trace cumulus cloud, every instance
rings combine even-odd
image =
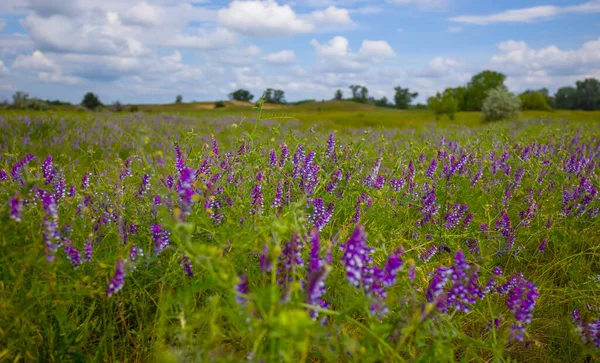
[[[10,73],[9,69],[5,66],[3,62],[0,59],[0,76],[5,76],[9,74]]]
[[[266,55],[263,59],[268,63],[278,65],[286,65],[296,63],[297,59],[295,52],[291,50],[282,50],[282,51]]]
[[[449,18],[449,20],[454,22],[478,25],[486,25],[494,23],[519,22],[532,22],[538,20],[544,20],[549,19],[561,14],[578,13],[600,13],[600,1],[591,1],[579,5],[565,6],[555,6],[551,5],[507,10],[503,12],[485,15],[463,15]]]
[[[362,43],[358,53],[351,52],[349,46],[349,42],[347,38],[340,36],[336,36],[325,43],[321,44],[315,39],[311,40],[311,44],[315,48],[319,61],[319,66],[324,70],[338,72],[355,72],[367,69],[369,66],[395,56],[395,53],[390,45],[386,41],[378,40],[364,40]]]
[[[353,26],[354,24],[350,16],[350,12],[346,9],[340,8],[334,6],[330,6],[323,10],[319,10],[315,11],[310,14],[310,19],[315,23],[330,27],[333,26]]]
[[[542,87],[556,88],[568,84],[573,84],[575,81],[590,77],[600,77],[600,38],[583,44],[579,49],[563,50],[554,45],[539,49],[531,48],[526,42],[510,40],[498,44],[499,53],[491,57],[490,62],[494,68],[507,74],[507,85],[513,89],[520,90],[527,88]]]
[[[242,33],[246,35],[258,37],[273,38],[301,33],[307,33],[315,30],[315,26],[306,20],[300,19],[289,5],[280,5],[276,2],[272,0],[260,1],[241,1],[235,0],[227,7],[218,11],[218,21],[224,27],[230,30]]]
[[[30,55],[19,55],[15,60],[13,64],[13,68],[18,69],[27,69],[44,71],[45,70],[55,70],[57,67],[55,63],[50,59],[44,55],[41,51],[36,50]]]
[[[425,69],[417,70],[413,73],[417,76],[427,78],[438,78],[446,76],[460,71],[464,65],[464,63],[453,59],[439,56],[435,57],[427,63],[427,67]]]
[[[543,71],[549,74],[555,74],[559,75],[583,73],[590,70],[596,70],[600,69],[600,38],[583,44],[580,49],[572,50],[562,50],[554,45],[544,48],[536,49],[530,48],[526,42],[510,40],[498,44],[498,49],[500,54],[495,55],[491,58],[491,62],[504,70],[513,74],[521,74],[531,71]]]

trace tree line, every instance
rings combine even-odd
[[[473,76],[469,82],[463,86],[446,88],[443,92],[439,92],[427,99],[427,107],[433,110],[437,115],[448,114],[452,119],[457,111],[481,111],[485,100],[490,90],[500,87],[507,88],[504,84],[507,77],[503,74],[495,71],[485,70]],[[555,109],[576,110],[600,110],[600,82],[594,77],[575,82],[575,86],[560,87],[552,96],[547,88],[535,90],[526,90],[518,95],[523,110],[550,110]],[[385,96],[379,99],[370,96],[368,88],[363,85],[349,85],[350,95],[347,99],[341,89],[335,91],[333,99],[338,101],[345,100],[382,107],[387,107],[400,109],[417,108],[425,108],[425,104],[412,105],[413,100],[418,97],[419,93],[400,86],[394,87],[394,97],[393,101],[388,100]],[[29,97],[27,93],[17,91],[13,96],[13,103],[7,106],[18,109],[24,109],[43,110],[55,105],[71,105],[67,102],[44,100]],[[262,94],[262,98],[265,103],[278,104],[286,104],[285,93],[282,89],[267,88]],[[94,110],[104,106],[96,94],[89,92],[84,95],[80,105],[87,109]],[[228,95],[230,100],[252,102],[254,95],[246,89],[238,89]],[[117,100],[113,105],[113,109],[120,111],[123,107]],[[178,95],[175,101],[176,105],[183,102],[183,97]],[[221,100],[219,106],[225,106]]]

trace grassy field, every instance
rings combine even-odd
[[[325,102],[310,102],[299,105],[266,105],[262,112],[262,117],[279,121],[294,120],[307,124],[318,123],[332,128],[353,127],[366,128],[389,127],[416,127],[431,123],[438,125],[459,125],[471,127],[484,125],[480,112],[458,112],[454,121],[444,116],[437,122],[432,111],[415,109],[407,110],[399,110],[391,108],[384,108],[347,101],[327,101]],[[163,114],[177,115],[186,117],[209,118],[215,119],[220,118],[240,117],[251,118],[256,117],[257,111],[254,104],[239,102],[225,102],[226,107],[214,109],[214,102],[189,103],[158,105],[138,105],[139,111],[146,113],[151,116]],[[577,111],[557,110],[552,112],[544,111],[526,111],[521,113],[520,119],[554,120],[593,121],[600,120],[600,111]],[[58,113],[62,115],[87,115],[86,113],[76,111],[76,107],[70,106],[63,107],[57,106],[52,110],[38,113],[49,115]],[[31,115],[31,111],[22,111],[0,110],[0,115]]]
[[[461,361],[599,362],[600,328],[600,197],[600,113],[571,112],[523,113],[521,119],[484,125],[477,113],[459,113],[455,122],[444,119],[436,123],[431,112],[373,109],[340,103],[314,103],[261,111],[238,105],[215,110],[175,105],[160,109],[142,105],[140,113],[84,113],[66,109],[35,113],[1,110],[0,211],[0,361],[265,361],[434,362]]]

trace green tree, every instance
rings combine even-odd
[[[521,103],[520,99],[509,92],[504,86],[501,86],[496,88],[489,90],[483,103],[482,110],[483,116],[486,121],[495,121],[517,117],[521,107]]]
[[[282,104],[286,102],[285,99],[285,94],[283,90],[275,90],[273,94],[273,99],[274,103],[278,104]]]
[[[399,86],[395,88],[395,94],[394,99],[396,108],[401,109],[408,109],[409,106],[414,98],[418,97],[418,92],[410,92],[409,88],[403,88]]]
[[[352,99],[354,102],[363,103],[367,103],[369,97],[368,96],[368,90],[369,89],[364,86],[358,85],[352,85],[348,87],[351,89],[352,93]]]
[[[550,104],[549,106],[547,99],[544,95],[537,91],[525,91],[519,95],[521,102],[523,110],[538,110],[547,111],[551,110]]]
[[[95,110],[100,107],[102,106],[102,104],[99,99],[97,95],[91,92],[89,92],[85,94],[83,99],[81,103],[82,106],[90,110]]]
[[[343,99],[343,93],[339,88],[335,93],[333,100],[340,101]]]
[[[566,86],[558,89],[555,95],[555,107],[558,109],[567,109],[569,110],[577,108],[577,91],[574,87]]]
[[[12,99],[13,97],[13,102],[12,104],[14,108],[21,109],[25,109],[28,107],[29,101],[29,94],[21,91],[17,91],[13,94]]]
[[[438,92],[435,96],[429,97],[427,100],[427,106],[430,110],[434,112],[436,120],[440,120],[440,116],[444,114],[444,110],[443,99],[442,95]]]
[[[473,76],[468,84],[467,83],[464,105],[464,110],[469,111],[477,111],[481,110],[485,99],[489,90],[497,88],[504,85],[506,77],[504,74],[494,71],[486,70]]]
[[[450,120],[454,120],[456,113],[458,110],[459,104],[452,91],[452,89],[446,89],[442,96],[442,103],[444,112],[447,114]]]
[[[373,103],[375,106],[380,107],[390,107],[390,105],[388,101],[387,97],[384,96],[380,99],[375,99]]]
[[[576,108],[588,111],[592,110],[596,110],[600,109],[600,83],[597,79],[593,78],[589,78],[582,81],[576,81]]]
[[[251,100],[255,97],[248,90],[242,89],[238,89],[228,95],[230,100],[233,100],[247,102],[251,102]]]
[[[175,103],[178,104],[182,103],[183,98],[182,95],[178,95],[177,94]]]

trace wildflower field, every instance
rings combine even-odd
[[[294,121],[236,117],[204,118],[164,115],[99,113],[95,114],[0,116],[0,312],[0,361],[233,361],[276,362],[280,361],[423,362],[465,361],[600,362],[600,121],[528,120],[469,126],[424,124],[408,128],[355,128]]]

